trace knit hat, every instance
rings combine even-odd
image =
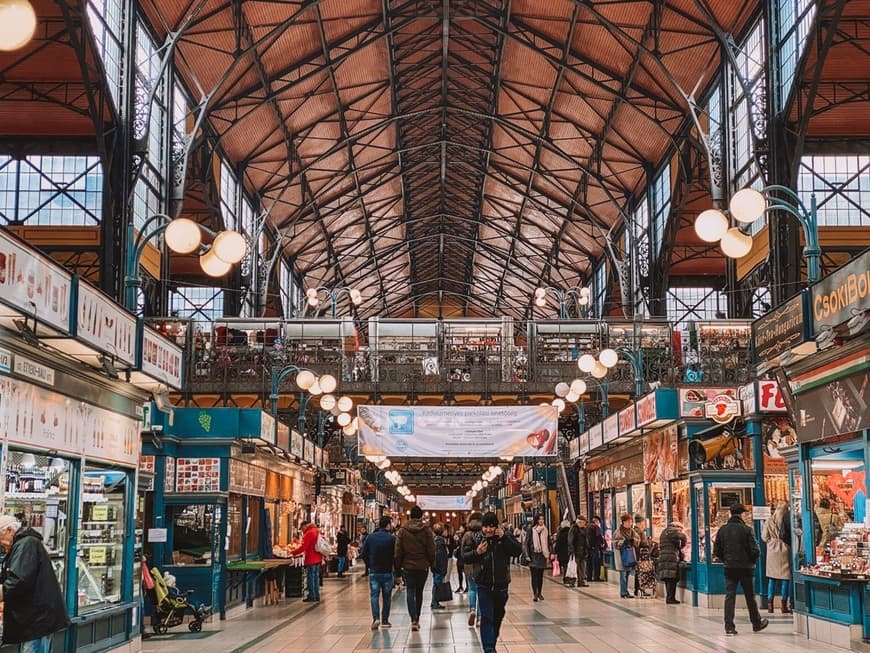
[[[493,512],[485,512],[482,517],[482,526],[498,527],[498,520],[497,515]]]
[[[14,529],[16,531],[21,527],[21,523],[14,516],[8,515],[2,515],[0,518],[0,534],[10,528]]]

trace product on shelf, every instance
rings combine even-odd
[[[817,551],[817,561],[815,565],[808,565],[801,568],[801,574],[844,579],[861,580],[870,580],[870,534],[870,530],[862,523],[851,523],[846,523],[838,535],[831,540],[824,550]]]

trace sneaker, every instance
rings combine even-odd
[[[412,622],[411,626],[411,630],[414,631],[419,631],[420,629],[420,624],[417,622]]]
[[[371,630],[378,630],[378,629],[380,625],[380,621],[378,619],[374,619],[371,625]]]
[[[440,610],[447,609],[445,608],[447,607],[442,604],[437,604],[429,607],[431,608],[429,609],[436,610]]]
[[[382,628],[389,628],[391,627],[391,623],[388,621],[384,621],[380,624]]]
[[[736,628],[731,627],[733,628],[726,628],[725,632],[726,636],[734,636],[738,635]]]
[[[753,626],[753,632],[759,632],[763,630],[769,625],[769,621],[766,619],[762,619],[758,624],[754,625]]]
[[[468,619],[468,626],[474,627],[476,620],[476,612],[472,610],[469,614]]]
[[[666,599],[666,604],[673,605],[678,605],[682,602],[676,599],[668,599],[667,601]]]

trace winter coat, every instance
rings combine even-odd
[[[569,543],[569,534],[571,529],[568,527],[561,527],[557,534],[555,549],[556,555],[561,566],[566,565],[572,552]]]
[[[686,546],[687,538],[681,529],[676,528],[669,526],[661,533],[659,544],[659,555],[657,563],[657,569],[659,578],[663,580],[679,578],[680,570],[679,571],[680,552]]]
[[[309,524],[304,530],[302,540],[300,546],[290,552],[294,556],[304,553],[304,565],[307,566],[319,565],[323,563],[323,556],[315,549],[320,532],[314,524]]]
[[[380,528],[373,533],[367,536],[360,551],[360,557],[369,564],[370,573],[393,573],[395,566],[395,547],[396,537],[387,531]]]
[[[434,571],[444,576],[447,574],[447,571],[449,555],[447,544],[444,537],[437,534],[434,539],[436,555],[435,556]]]
[[[337,555],[341,557],[347,556],[350,539],[348,535],[345,531],[340,530],[337,535],[336,539]]]
[[[468,550],[463,553],[464,559],[474,565],[477,569],[477,573],[474,579],[478,586],[494,590],[503,590],[507,588],[511,580],[510,575],[510,559],[522,553],[522,547],[509,531],[505,530],[501,538],[489,538],[487,550],[484,554],[478,554],[476,548]]]
[[[633,547],[635,551],[635,559],[638,559],[638,548],[647,541],[645,533],[641,530],[634,526],[624,529],[620,526],[614,533],[612,542],[614,553],[615,568],[619,571],[625,571],[622,562],[621,549],[628,547]]]
[[[435,546],[434,534],[430,527],[424,524],[418,519],[411,519],[398,531],[395,552],[397,566],[402,569],[409,570],[429,570],[434,566],[436,553]]]
[[[19,643],[40,638],[66,628],[69,624],[62,592],[40,534],[32,528],[21,528],[14,537],[11,547],[3,561],[0,576],[2,582],[4,606],[3,619],[3,644]]]
[[[570,529],[568,537],[569,547],[576,560],[585,560],[591,551],[590,540],[591,533],[588,527],[581,528],[575,523]]]
[[[477,546],[483,538],[481,519],[473,519],[468,522],[467,528],[460,543],[460,558],[464,565],[464,573],[473,579],[477,571],[473,563],[466,561],[465,556],[468,551],[477,547]]]
[[[762,530],[762,540],[767,544],[765,574],[769,578],[790,580],[791,576],[791,549],[790,544],[780,539],[780,523],[773,515],[765,523]]]
[[[752,528],[747,525],[739,515],[731,516],[727,523],[719,529],[714,546],[714,556],[724,563],[725,568],[748,569],[753,569],[760,554],[760,549]]]
[[[546,568],[550,557],[549,542],[549,533],[546,526],[533,526],[526,535],[526,553],[529,559],[529,567],[536,568]],[[540,547],[540,555],[535,555],[535,547]]]

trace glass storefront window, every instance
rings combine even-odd
[[[244,532],[242,520],[242,512],[243,496],[230,493],[227,506],[228,529],[226,546],[228,559],[234,559],[240,557],[242,548],[242,539]]]
[[[712,556],[712,551],[719,528],[731,519],[730,507],[736,503],[741,503],[750,510],[742,514],[743,521],[749,526],[753,526],[751,509],[753,504],[752,498],[753,494],[752,487],[726,483],[715,483],[708,486],[710,546],[709,551],[704,551],[699,546],[699,555]],[[702,512],[700,508],[701,504],[699,501],[699,526]]]
[[[257,557],[261,555],[259,543],[260,541],[260,531],[262,524],[262,499],[254,497],[247,497],[247,504],[246,545],[246,558]]]
[[[613,522],[614,518],[613,513],[613,504],[610,496],[609,491],[605,491],[604,498],[604,521],[603,525],[605,533],[606,546],[607,550],[613,550],[611,546],[613,529]]]
[[[692,557],[691,534],[691,513],[690,486],[688,480],[671,481],[671,511],[670,520],[682,523],[684,527],[684,532],[687,536],[687,545],[684,549],[684,561],[691,561]]]
[[[635,515],[639,515],[645,518],[647,517],[646,496],[646,486],[642,484],[640,485],[633,485],[631,488],[632,503],[631,501],[632,511]]]
[[[664,495],[664,485],[661,483],[655,483],[650,485],[651,495],[651,531],[653,539],[658,541],[662,531],[667,527],[667,520],[666,503]]]
[[[79,557],[77,562],[78,568],[78,605],[81,612],[120,601],[122,592],[122,577],[123,551],[125,539],[126,498],[129,473],[95,465],[87,465],[82,480],[82,521],[78,536]]]
[[[70,476],[70,462],[58,457],[50,457],[17,451],[9,451],[7,460],[4,514],[14,515],[25,526],[29,526],[41,534],[62,590],[65,590],[65,563],[67,535],[70,524],[67,512]]]
[[[172,507],[172,523],[173,563],[177,565],[187,565],[210,564],[212,556],[212,544],[213,530],[218,528],[214,505],[198,504]]]
[[[860,451],[849,451],[827,456],[821,456],[810,460],[811,479],[809,500],[812,512],[812,539],[816,563],[824,559],[831,553],[839,535],[843,532],[846,525],[853,522],[864,523],[867,519],[866,509],[867,501],[866,490],[866,471]]]

